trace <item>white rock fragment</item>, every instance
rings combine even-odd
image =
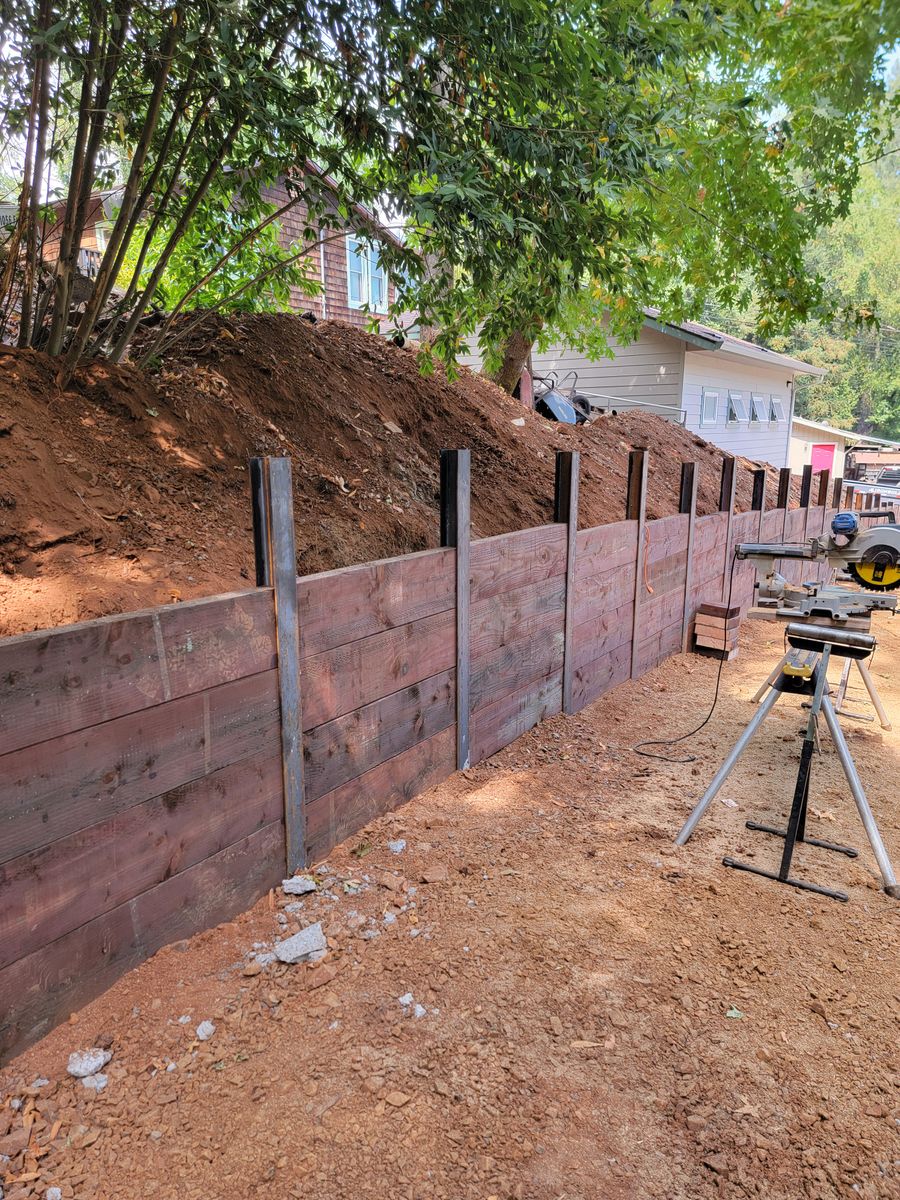
[[[289,904],[285,905],[284,912],[294,914],[304,910],[304,901],[296,901]]]
[[[203,1020],[196,1028],[195,1032],[198,1040],[203,1041],[209,1040],[216,1033],[216,1026],[211,1020]]]
[[[397,918],[395,914],[391,912],[386,912],[383,917],[383,923],[386,925],[391,925],[396,923]]]
[[[102,1090],[107,1086],[108,1080],[108,1075],[101,1073],[95,1073],[81,1079],[82,1084],[85,1088],[98,1092]]]
[[[68,1062],[67,1070],[70,1075],[76,1078],[84,1078],[95,1075],[112,1059],[112,1052],[96,1047],[86,1050],[71,1052]]]
[[[412,1005],[414,998],[412,992],[408,992],[398,998],[398,1002],[402,1007],[406,1008]]]
[[[191,1018],[189,1014],[185,1014],[178,1017],[178,1024],[185,1025],[190,1022]]]
[[[37,1088],[42,1088],[48,1085],[50,1081],[44,1077],[37,1077],[33,1082],[30,1087]]]
[[[276,943],[274,952],[279,961],[289,964],[296,964],[307,960],[316,955],[326,951],[327,946],[321,923],[318,922],[307,927],[291,937]]]
[[[401,839],[391,840],[387,842],[388,849],[394,854],[401,854],[406,848],[407,843],[405,839],[399,838]]]
[[[282,889],[285,894],[292,895],[302,895],[316,891],[317,885],[314,879],[308,874],[283,880],[282,885]]]
[[[427,1011],[426,1007],[419,1003],[416,1003],[413,1010],[413,1014],[415,1018],[421,1018],[427,1015]]]
[[[45,1200],[62,1200],[62,1191],[60,1187],[53,1186],[53,1187],[48,1188],[45,1194]]]

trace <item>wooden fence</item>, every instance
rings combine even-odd
[[[645,521],[646,451],[632,452],[626,521],[578,531],[578,455],[559,454],[553,524],[470,542],[468,451],[446,451],[442,457],[441,548],[296,579],[289,460],[254,460],[252,473],[258,588],[0,640],[0,1051],[10,1053],[29,1043],[162,946],[235,916],[294,868],[319,858],[378,815],[503,747],[550,714],[580,709],[625,679],[639,676],[688,643],[693,612],[704,599],[745,604],[752,598],[753,568],[739,563],[731,577],[733,545],[741,540],[797,540],[820,532],[828,518],[828,479],[821,480],[818,507],[786,508],[763,512],[764,472],[756,473],[753,512],[733,515],[734,462],[726,459],[720,513],[696,517],[696,464],[684,465],[680,515]]]

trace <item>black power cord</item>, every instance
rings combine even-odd
[[[677,757],[643,749],[649,746],[671,746],[691,738],[701,731],[711,720],[718,702],[722,672],[725,660],[724,655],[719,661],[712,704],[705,718],[697,727],[682,735],[669,739],[655,739],[642,741],[631,747],[633,752],[641,756],[675,764],[687,764],[696,761],[696,756]],[[737,557],[736,551],[732,559],[729,577],[728,597],[726,608],[730,610]]]

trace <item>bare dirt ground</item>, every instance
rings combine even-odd
[[[723,868],[723,852],[775,865],[780,843],[743,829],[748,816],[784,820],[804,724],[796,699],[784,700],[721,794],[738,807],[715,802],[689,846],[675,850],[671,839],[752,712],[749,697],[781,652],[781,626],[745,625],[740,658],[724,667],[722,697],[712,722],[688,745],[697,761],[679,766],[634,756],[633,742],[687,731],[709,707],[717,663],[692,656],[676,658],[574,717],[551,720],[496,756],[374,824],[319,867],[320,892],[286,915],[280,890],[233,923],[161,952],[0,1074],[6,1200],[59,1193],[82,1200],[198,1200],[202,1197],[339,1200],[360,1197],[467,1200],[628,1200],[758,1196],[773,1200],[900,1197],[900,1071],[898,1052],[900,905],[884,895],[828,741],[814,768],[810,830],[862,848],[856,861],[801,847],[797,870],[807,878],[848,888],[848,905]],[[897,733],[845,721],[852,749],[895,864],[900,857]],[[254,965],[253,945],[320,918],[329,937],[329,955],[317,966]],[[899,628],[883,618],[873,674],[900,728]],[[108,1087],[96,1097],[64,1072],[69,1052],[101,1041],[112,1048]],[[198,1042],[194,1029],[205,1018],[217,1025],[210,1041]]]
[[[82,371],[64,393],[56,384],[57,364],[43,353],[0,347],[0,636],[242,588],[253,578],[253,549],[247,464],[251,455],[274,454],[292,457],[299,573],[306,574],[425,549],[439,543],[439,449],[469,447],[472,453],[472,519],[474,536],[485,537],[551,521],[556,449],[579,449],[582,454],[580,501],[582,526],[603,524],[623,518],[629,449],[647,446],[652,458],[647,510],[650,519],[677,511],[681,461],[699,462],[698,512],[717,510],[723,451],[661,417],[641,412],[601,417],[587,428],[562,427],[528,410],[492,384],[466,371],[452,384],[440,371],[423,376],[416,351],[340,322],[310,324],[299,317],[269,314],[227,319],[213,315],[152,373],[99,361]],[[750,508],[753,464],[738,460],[736,510]],[[777,499],[777,471],[769,470],[767,506]]]

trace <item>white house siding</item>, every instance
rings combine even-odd
[[[792,399],[792,373],[790,368],[769,366],[728,356],[724,351],[701,351],[687,347],[684,357],[684,382],[681,405],[686,414],[686,427],[705,439],[730,452],[779,467],[788,466]],[[750,392],[760,392],[767,396],[774,394],[783,398],[786,419],[775,424],[765,423],[757,427],[746,421],[736,424],[726,424],[727,389],[742,391],[749,410]],[[720,397],[716,425],[700,425],[701,398],[704,387],[719,389]]]
[[[684,345],[681,341],[649,329],[643,329],[637,342],[624,346],[611,337],[610,342],[616,358],[604,358],[594,361],[579,352],[561,345],[555,345],[540,353],[532,353],[533,372],[539,376],[555,373],[560,383],[567,387],[571,380],[564,378],[573,370],[577,373],[579,391],[669,407],[676,418],[680,410]],[[480,371],[483,363],[479,354],[460,356],[460,363]]]
[[[680,408],[684,351],[684,342],[645,328],[636,342],[625,346],[610,338],[610,344],[615,353],[615,358],[603,358],[593,361],[578,352],[560,345],[549,347],[546,352],[532,354],[534,373],[539,376],[555,372],[561,384],[567,373],[573,370],[577,373],[579,391],[635,401],[669,407],[676,415]]]

